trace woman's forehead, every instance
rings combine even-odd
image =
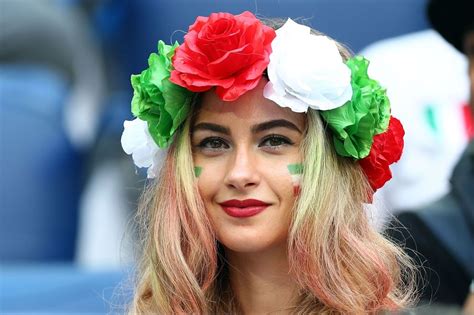
[[[217,123],[221,122],[232,123],[232,122],[239,123],[248,122],[249,124],[278,119],[286,119],[303,129],[306,121],[305,113],[296,113],[287,108],[281,107],[272,101],[263,96],[263,88],[267,80],[262,79],[255,89],[249,91],[240,97],[235,101],[230,102],[221,100],[213,91],[206,92],[201,99],[200,109],[194,124],[205,121]]]

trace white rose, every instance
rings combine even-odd
[[[159,161],[159,157],[158,153],[160,149],[155,143],[148,130],[147,123],[137,118],[132,121],[124,121],[124,130],[121,139],[122,148],[127,154],[131,154],[135,165],[140,168],[148,168],[147,173],[147,178],[154,178],[157,176]]]
[[[269,81],[264,90],[264,96],[283,107],[289,107],[295,112],[306,112],[309,107],[318,110],[328,110],[342,106],[352,97],[351,76],[351,71],[344,63],[335,42],[324,36],[312,35],[309,27],[298,24],[289,18],[282,27],[276,31],[276,36],[272,43],[272,51],[268,68]]]

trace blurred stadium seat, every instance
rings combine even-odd
[[[29,261],[72,261],[74,255],[78,201],[82,186],[82,165],[81,156],[74,150],[65,134],[62,117],[64,101],[68,94],[69,88],[62,76],[48,68],[41,66],[23,64],[25,65],[0,65],[0,93],[1,97],[0,114],[1,137],[0,148],[0,163],[2,171],[0,178],[1,194],[0,203],[0,258],[2,262]]]

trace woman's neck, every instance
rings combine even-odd
[[[264,252],[254,253],[237,253],[226,249],[226,257],[228,261],[230,282],[232,290],[236,297],[244,314],[288,314],[290,307],[294,305],[296,294],[296,283],[289,277],[289,268],[286,247],[268,249]]]

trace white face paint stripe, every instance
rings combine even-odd
[[[300,185],[301,183],[301,175],[292,175],[291,178],[292,176],[292,181],[294,185]]]

